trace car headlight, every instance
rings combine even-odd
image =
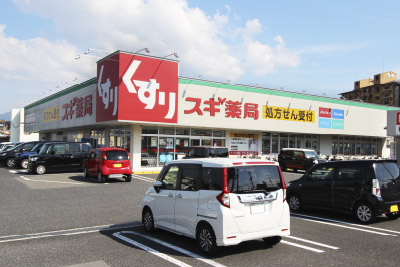
[[[314,165],[315,164],[318,164],[318,160],[313,160]]]
[[[38,157],[30,157],[29,160],[32,161],[37,161]]]
[[[0,156],[5,156],[7,154],[5,153],[0,153]]]

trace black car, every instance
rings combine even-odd
[[[56,172],[65,171],[82,171],[84,165],[89,158],[92,148],[89,143],[73,142],[51,142],[43,145],[39,153],[29,156],[28,169],[34,173],[39,174],[43,174],[49,171],[58,171]]]
[[[203,158],[222,157],[229,157],[229,153],[228,148],[224,147],[208,146],[196,146],[192,147],[189,147],[188,151],[184,159],[195,158]]]
[[[10,150],[0,153],[0,163],[5,165],[9,167],[14,167],[16,164],[16,159],[20,153],[24,153],[29,151],[37,144],[42,142],[44,141],[33,141],[29,142],[25,142],[20,144],[16,146]]]
[[[362,223],[372,223],[377,216],[384,214],[391,219],[397,219],[399,216],[400,194],[400,182],[399,169],[395,161],[391,160],[350,160],[348,161],[338,161],[318,164],[313,167],[304,175],[300,178],[291,182],[287,189],[288,202],[289,206],[292,211],[298,211],[305,207],[311,207],[315,208],[340,211],[352,214]]]
[[[283,148],[280,152],[278,156],[278,161],[280,166],[283,171],[287,170],[289,168],[294,171],[301,170],[307,170],[313,166],[313,165],[318,163],[327,162],[327,160],[319,158],[317,152],[313,150],[309,149],[289,148]]]

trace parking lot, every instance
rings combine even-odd
[[[281,243],[270,248],[261,240],[250,241],[235,246],[222,248],[217,255],[207,258],[200,255],[195,240],[160,230],[150,235],[144,232],[141,222],[140,202],[146,190],[155,180],[157,174],[146,174],[134,175],[132,182],[128,183],[118,179],[112,179],[102,185],[94,178],[84,178],[81,173],[51,173],[43,175],[33,175],[25,171],[0,167],[0,174],[0,227],[0,266],[166,266],[297,266],[398,266],[398,248],[400,244],[400,220],[391,221],[382,216],[372,225],[360,225],[351,217],[337,213],[308,210],[300,213],[291,213],[291,236],[283,239]],[[284,172],[286,182],[299,178],[301,173]]]

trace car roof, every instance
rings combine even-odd
[[[277,162],[273,161],[256,159],[236,158],[197,158],[195,159],[186,159],[169,161],[166,165],[175,164],[200,164],[204,167],[219,167],[221,168],[226,167],[230,167],[244,165],[274,165],[278,166],[280,164]]]
[[[388,162],[392,162],[396,163],[397,161],[393,159],[361,159],[359,160],[346,160],[332,161],[320,163],[317,165],[322,164],[339,164],[343,163],[348,164],[352,163],[357,164],[375,163]]]
[[[289,150],[298,151],[311,151],[315,152],[315,150],[311,149],[294,148],[283,148],[280,150],[285,151]]]
[[[96,149],[104,151],[117,151],[115,150],[123,151],[127,151],[126,149],[113,147],[103,147],[99,148],[96,148]]]

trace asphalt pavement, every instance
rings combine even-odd
[[[291,214],[291,236],[283,239],[281,243],[272,247],[268,246],[261,240],[252,241],[229,247],[223,247],[217,255],[210,257],[200,256],[195,240],[160,230],[150,235],[144,232],[141,222],[140,202],[146,190],[156,180],[157,174],[135,174],[132,181],[128,183],[118,179],[112,179],[104,184],[97,183],[95,178],[84,178],[81,173],[55,173],[38,176],[16,169],[9,169],[2,167],[0,171],[0,266],[139,266],[314,266],[398,266],[398,248],[400,244],[400,220],[391,221],[382,216],[374,224],[366,226],[358,224],[353,218],[339,213],[323,212],[312,210]],[[300,177],[301,173],[284,172],[286,183]]]

